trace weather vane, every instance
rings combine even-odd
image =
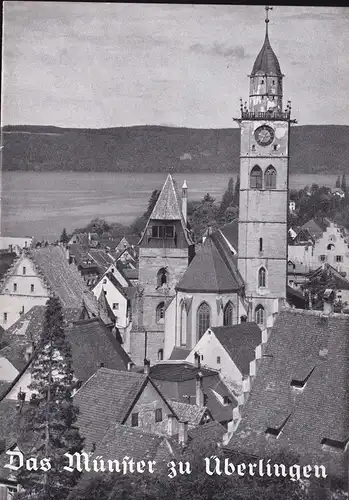
[[[265,7],[266,13],[266,17],[265,22],[268,23],[269,23],[269,19],[268,14],[269,10],[273,10],[273,7],[267,6]]]

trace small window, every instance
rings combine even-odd
[[[205,356],[201,355],[201,361],[203,361],[204,357]]]
[[[272,83],[272,85],[275,85],[275,80],[273,80]]]
[[[273,148],[274,151],[277,151],[278,147],[278,145],[274,145]]]
[[[23,267],[22,272],[23,275],[27,274],[26,273],[26,267]]]
[[[161,409],[156,409],[155,414],[155,421],[156,423],[161,422],[162,422],[163,418],[162,413],[162,409],[160,408]]]
[[[220,364],[221,363],[221,359],[220,356],[217,356],[217,364]]]
[[[336,255],[336,262],[342,262],[343,260],[343,256],[341,255]]]
[[[105,290],[103,290],[105,297],[107,295],[107,291]]]
[[[34,287],[35,289],[34,284],[31,284],[30,290],[33,294],[34,291]]]
[[[160,349],[158,352],[158,361],[162,361],[163,359],[163,349]]]
[[[256,149],[256,147],[253,143],[251,150],[252,148],[252,151],[255,151]]]
[[[321,262],[325,262],[326,258],[326,256],[324,255],[320,255],[320,260]]]
[[[138,427],[139,423],[138,417],[138,413],[133,413],[131,417],[131,426],[134,427]]]
[[[9,313],[5,312],[3,314],[3,322],[6,323],[8,318],[8,314]]]
[[[266,271],[264,267],[261,267],[258,273],[258,287],[261,288],[265,288],[266,286]]]
[[[157,306],[156,311],[156,322],[159,323],[163,323],[164,319],[164,314],[165,304],[166,303],[162,302]]]
[[[327,250],[333,250],[335,248],[334,244],[328,244],[327,246]]]
[[[263,250],[263,240],[261,237],[259,240],[259,251],[262,252]]]
[[[165,226],[165,237],[168,238],[173,238],[174,236],[174,226]]]
[[[119,310],[119,303],[113,303],[112,306],[113,309],[115,310]]]
[[[105,279],[107,278],[103,279],[103,284],[106,284],[107,283],[107,279]]]
[[[264,80],[262,78],[261,83],[262,84],[264,84]]]
[[[13,291],[16,292],[17,292],[17,283],[14,283],[13,286]]]
[[[259,325],[263,325],[264,323],[264,308],[262,305],[258,305],[255,310],[255,322]]]
[[[231,401],[229,397],[230,396],[225,396],[227,395],[223,396],[223,401],[224,405],[227,405],[231,403]]]

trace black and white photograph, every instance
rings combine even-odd
[[[0,247],[0,500],[348,500],[349,476],[349,7],[196,3],[20,1],[3,1],[1,98]]]

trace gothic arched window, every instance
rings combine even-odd
[[[180,344],[181,346],[186,345],[187,339],[187,314],[184,301],[182,301],[180,307]]]
[[[158,288],[168,283],[168,273],[166,269],[164,268],[162,268],[158,271],[157,276],[157,286]]]
[[[258,305],[255,310],[255,322],[259,325],[264,325],[264,319],[265,311],[263,306],[262,305]]]
[[[261,168],[257,165],[255,165],[252,170],[250,174],[250,188],[253,189],[262,189],[263,183],[262,178],[263,176]]]
[[[276,172],[275,168],[271,165],[269,165],[265,171],[264,182],[265,189],[276,189]]]
[[[210,309],[209,305],[205,302],[202,302],[198,308],[197,313],[197,326],[198,338],[201,338],[202,336],[210,326]]]
[[[156,310],[156,322],[159,323],[163,323],[164,321],[164,316],[165,304],[164,302],[160,302],[157,307]]]
[[[226,326],[231,326],[233,323],[233,313],[234,307],[231,301],[230,302],[229,300],[224,309],[223,318],[223,325]]]
[[[258,274],[258,287],[261,288],[265,288],[266,286],[266,271],[264,267],[263,267],[259,269]]]

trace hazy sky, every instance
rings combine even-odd
[[[248,99],[248,75],[263,43],[265,29],[264,6],[82,3],[8,1],[4,5],[3,89],[2,124],[37,124],[76,127],[107,127],[127,125],[150,124],[207,128],[235,126],[232,119],[239,112],[239,98]],[[349,124],[349,8],[299,7],[275,6],[270,14],[270,40],[285,75],[284,97],[292,99],[293,116],[302,124]]]

